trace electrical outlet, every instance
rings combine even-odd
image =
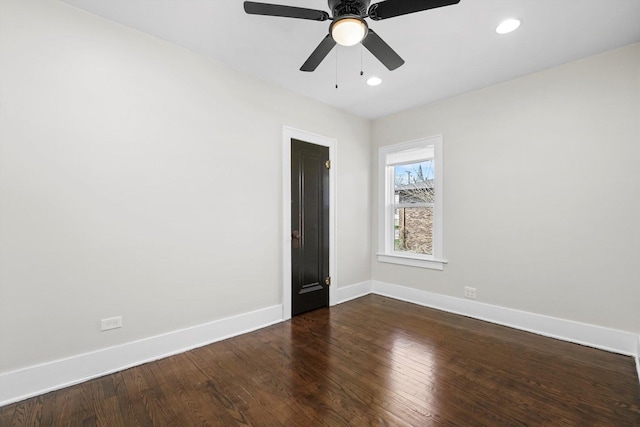
[[[122,327],[122,316],[117,316],[119,317],[115,317],[101,320],[101,331],[103,331],[120,328]]]
[[[476,299],[476,288],[466,287],[464,289],[464,297],[467,298],[472,299]]]

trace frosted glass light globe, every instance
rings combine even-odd
[[[343,18],[334,23],[331,28],[331,34],[336,43],[345,46],[352,46],[360,42],[366,34],[367,28],[365,22],[356,18]]]

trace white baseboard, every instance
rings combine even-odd
[[[377,281],[373,281],[372,292],[376,294],[393,298],[444,311],[462,315],[537,334],[621,354],[631,356],[638,357],[637,336],[633,333],[527,312],[434,293],[407,287]]]
[[[282,321],[282,304],[263,309],[156,336],[63,359],[0,374],[0,406],[5,405],[69,386],[145,363],[163,358],[271,325]]]
[[[343,287],[337,288],[336,291],[337,296],[336,299],[336,304],[340,304],[369,294],[372,292],[372,281],[365,281],[359,283]]]
[[[271,307],[124,344],[38,365],[0,374],[0,406],[2,406],[155,360],[163,358],[271,325],[282,321],[282,304]],[[640,382],[640,336],[627,332],[477,302],[443,295],[378,281],[367,281],[336,289],[338,304],[372,293],[486,321],[538,334],[634,357]]]

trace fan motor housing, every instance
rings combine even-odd
[[[370,0],[328,0],[328,4],[331,11],[334,17],[340,17],[346,15],[354,15],[362,17],[366,16],[367,12],[370,2]]]

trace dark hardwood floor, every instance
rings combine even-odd
[[[320,425],[413,425],[505,426],[510,425],[640,426],[640,387],[632,358],[543,337],[378,296],[369,296],[328,309],[318,310],[268,328],[0,408],[0,426],[176,426],[209,425],[307,426]]]

